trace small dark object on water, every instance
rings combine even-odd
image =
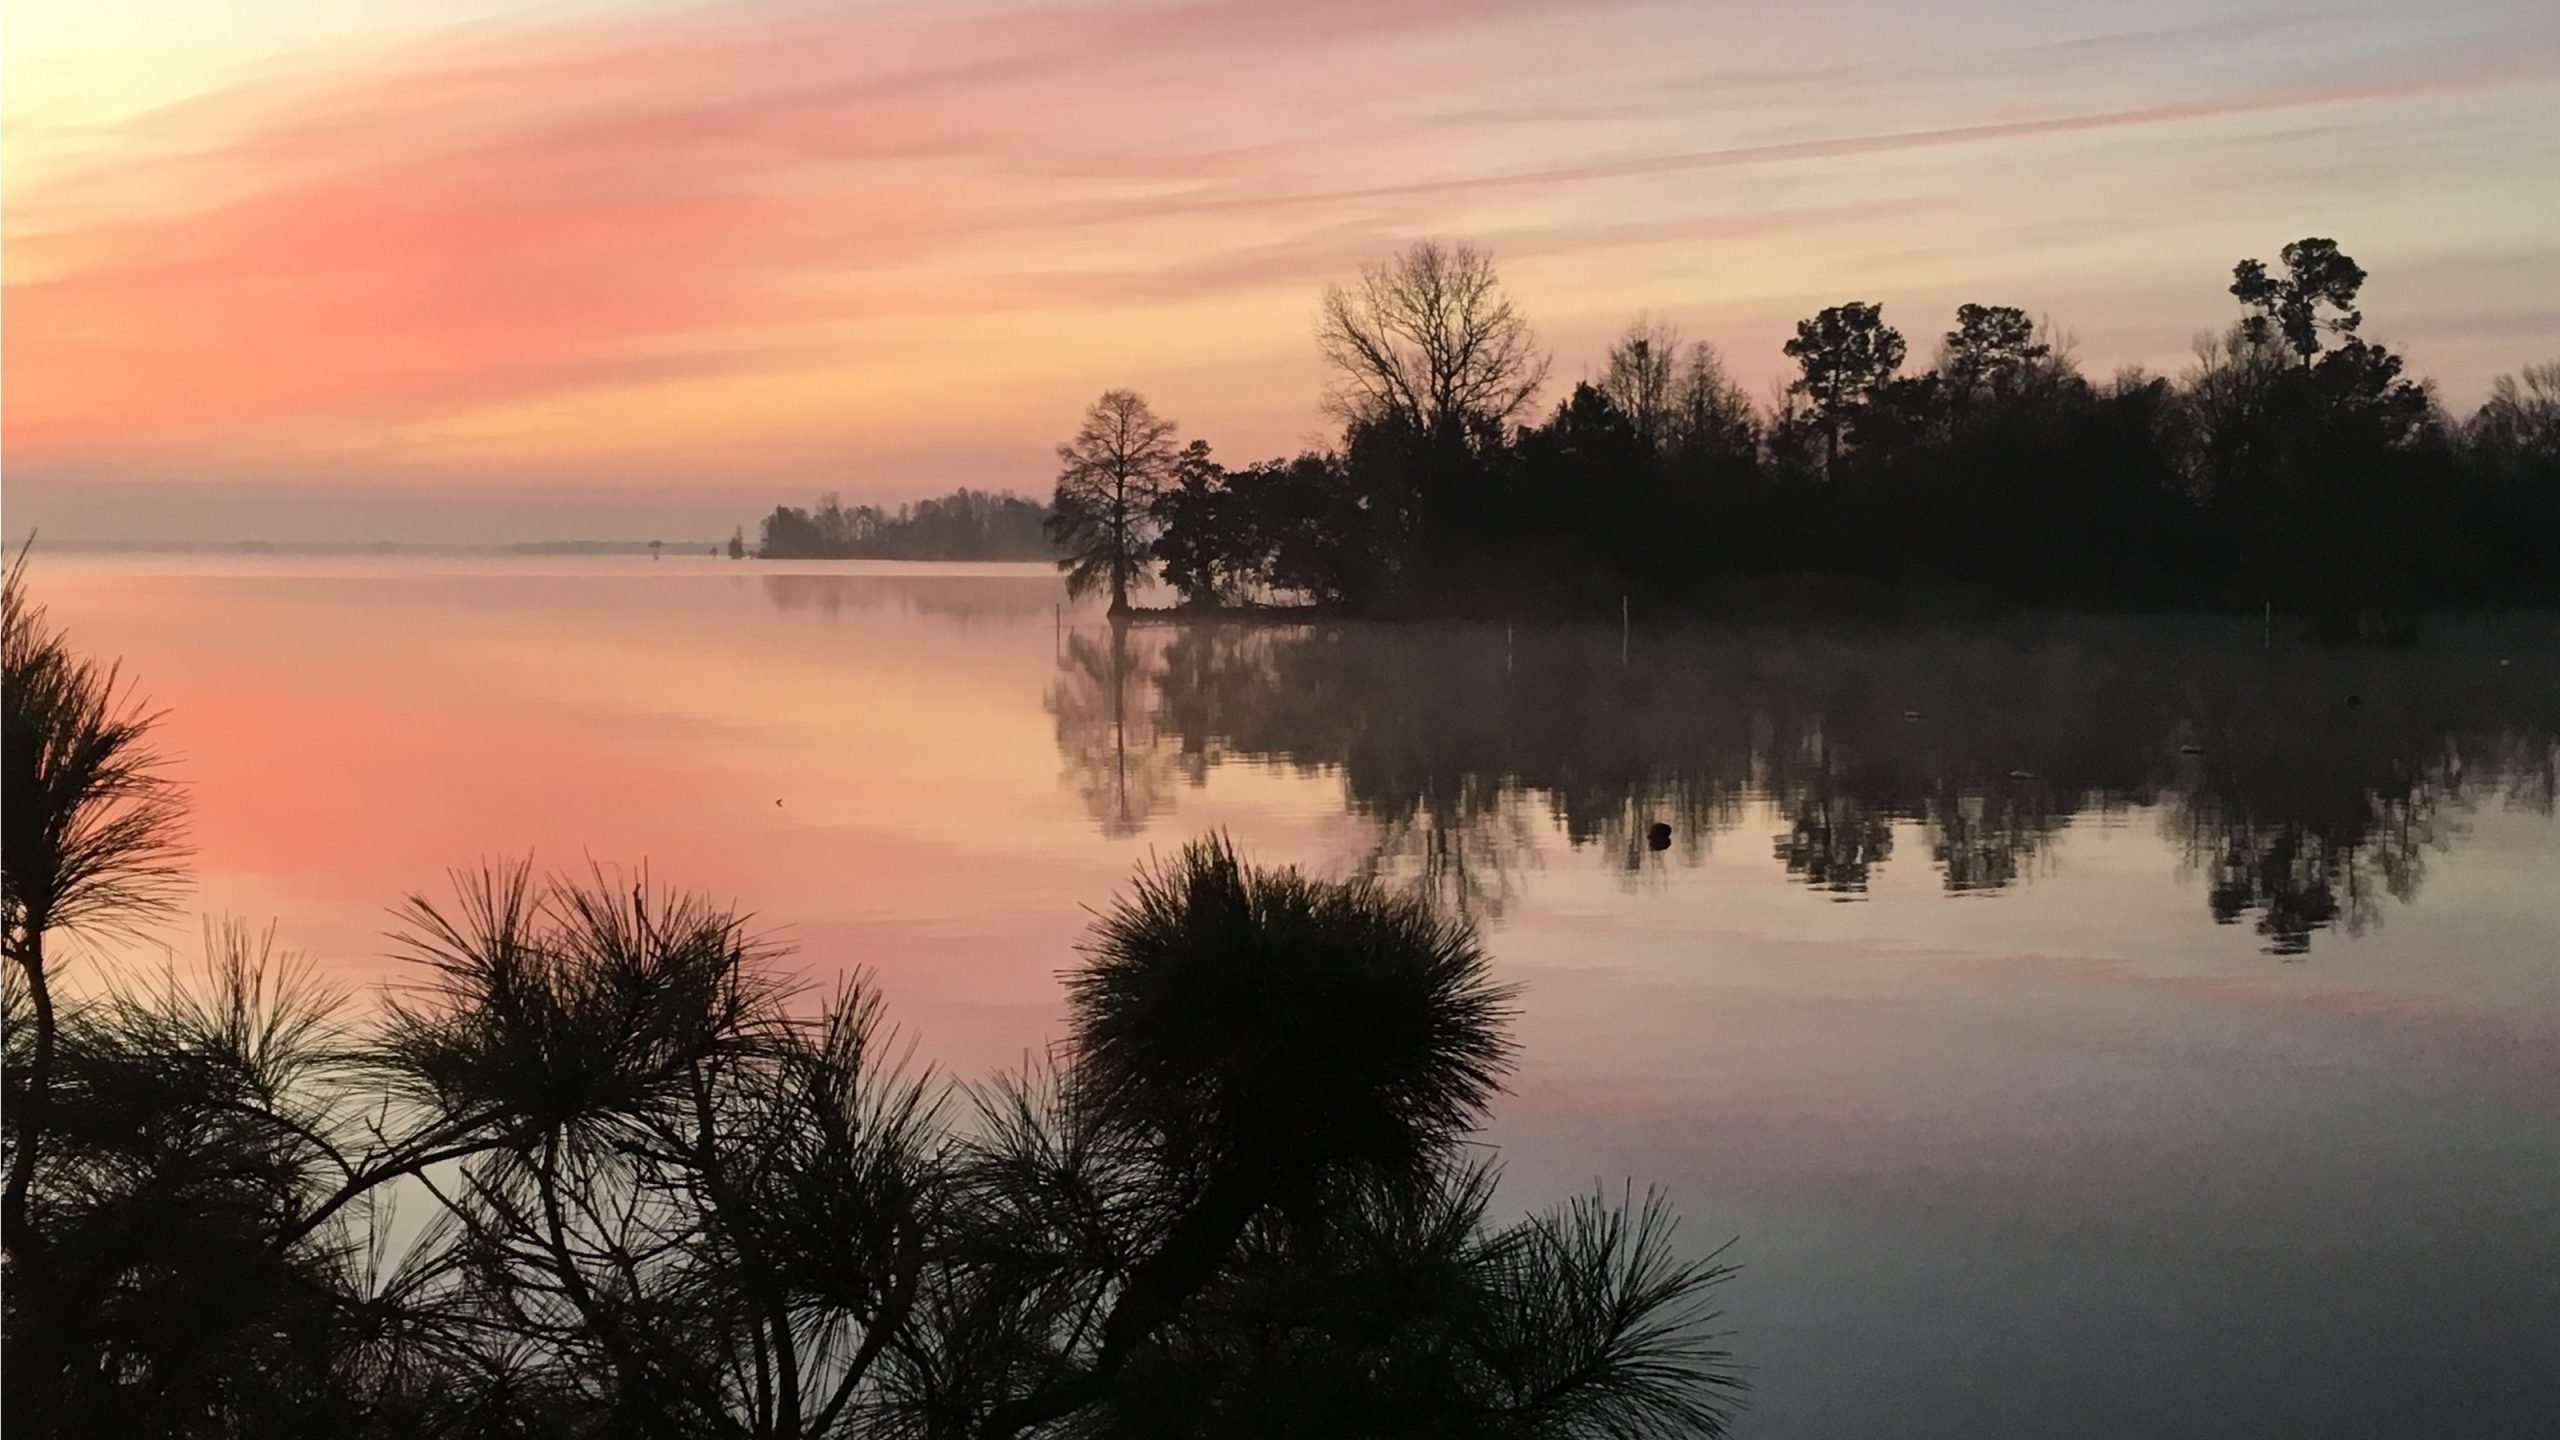
[[[2360,694],[2351,693],[2345,698],[2345,706],[2350,709],[2360,708],[2363,703]]]
[[[2032,781],[2035,777],[2034,773],[2024,769],[2013,769],[2009,774],[2009,779],[2018,782]]]
[[[2203,748],[2200,744],[2190,743],[2180,745],[2180,753],[2184,755],[2195,756],[2203,754]]]
[[[1650,826],[1648,833],[1649,848],[1657,851],[1667,849],[1672,838],[1672,828],[1668,823],[1656,822]]]
[[[1907,709],[1903,714],[1903,719],[1907,722],[1919,722],[1922,718],[1921,712],[1915,709]]]

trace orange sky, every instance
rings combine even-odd
[[[44,0],[8,10],[4,354],[8,527],[70,538],[515,539],[554,534],[710,536],[819,489],[897,500],[965,483],[1044,489],[1048,448],[1094,391],[1132,384],[1235,460],[1322,442],[1310,320],[1320,287],[1418,235],[1462,236],[1491,248],[1571,383],[1629,314],[1649,309],[1720,345],[1756,387],[1792,319],[1840,298],[1879,299],[1921,352],[1961,300],[2024,304],[2075,331],[2091,368],[2178,366],[2193,332],[2226,319],[2228,265],[2305,233],[2334,234],[2369,268],[2368,331],[2407,346],[2460,409],[2498,373],[2560,350],[2560,23],[2548,6],[2488,0],[2431,9],[2164,3],[2140,17],[2089,2],[1534,5],[1524,0],[1105,0],[1076,4],[265,4],[213,15],[158,0]]]

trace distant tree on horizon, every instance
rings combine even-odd
[[[1054,554],[1044,529],[1048,507],[1026,496],[966,489],[888,509],[873,505],[845,505],[836,493],[825,494],[813,509],[780,505],[764,519],[757,554],[766,559],[833,558],[958,561],[1047,560]],[[731,541],[732,558],[744,558],[747,551],[742,530]]]

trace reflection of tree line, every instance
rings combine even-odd
[[[783,611],[811,611],[834,619],[846,613],[863,614],[887,609],[966,624],[1024,620],[1054,607],[1059,594],[1055,579],[1045,575],[945,575],[826,573],[771,573],[758,576],[768,601]]]
[[[1917,863],[1895,844],[1895,826],[1911,823],[1949,893],[1995,892],[2032,874],[2057,833],[2079,815],[2154,806],[2221,922],[2250,918],[2275,952],[2300,953],[2318,928],[2374,923],[2383,895],[2406,901],[2461,811],[2486,802],[2551,812],[2560,736],[2560,673],[2544,636],[2451,635],[2421,651],[2263,654],[2257,638],[2206,625],[2092,623],[2071,630],[1985,636],[1725,629],[1641,636],[1624,666],[1615,632],[1474,626],[1136,627],[1069,635],[1050,702],[1070,778],[1111,833],[1134,833],[1230,755],[1341,775],[1348,809],[1372,825],[1371,870],[1417,880],[1472,908],[1499,910],[1533,858],[1541,811],[1574,846],[1622,856],[1631,872],[1653,864],[1645,834],[1656,821],[1673,827],[1669,859],[1692,864],[1763,797],[1779,812],[1773,857],[1811,888],[1854,899],[1887,863]]]

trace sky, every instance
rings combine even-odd
[[[2071,332],[2087,369],[2179,369],[2196,334],[2230,320],[2229,266],[2305,235],[2332,235],[2367,268],[2366,333],[2404,348],[2460,413],[2502,372],[2560,354],[2560,9],[2540,0],[2392,4],[1617,0],[944,0],[940,3],[407,0],[9,0],[0,19],[0,523],[65,540],[485,541],[723,536],[780,502],[908,500],[963,484],[1044,492],[1056,443],[1100,390],[1130,385],[1233,463],[1324,444],[1313,318],[1322,288],[1426,235],[1488,248],[1569,388],[1638,312],[1715,343],[1755,392],[1775,382],[1793,320],[1847,298],[1878,302],[1923,355],[1961,302],[2020,304]]]

